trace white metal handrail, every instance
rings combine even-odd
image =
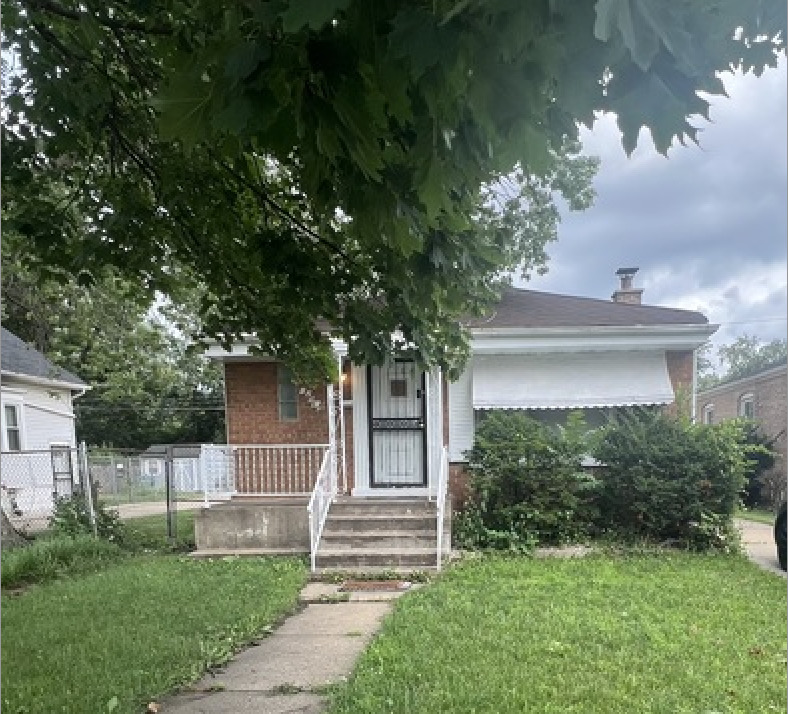
[[[448,489],[448,452],[445,446],[442,449],[437,484],[436,495],[437,517],[437,556],[436,565],[438,572],[442,566],[444,543],[444,525],[445,511]]]
[[[319,544],[331,502],[335,499],[337,492],[336,445],[331,445],[326,452],[307,508],[309,521],[310,535],[310,546],[311,568],[313,573],[316,569],[316,560]]]

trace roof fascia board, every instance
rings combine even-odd
[[[203,354],[208,358],[226,362],[244,361],[249,362],[273,362],[278,361],[275,356],[251,354],[251,349],[260,343],[255,338],[245,338],[241,340],[233,342],[230,349],[226,349],[216,342],[211,343]],[[337,356],[345,356],[348,352],[348,347],[346,341],[339,339],[331,339],[331,348]]]
[[[671,350],[694,349],[704,343],[717,329],[717,325],[701,325],[602,327],[576,328],[492,328],[471,330],[471,345],[473,354],[485,354],[569,352],[628,350],[651,350],[656,349]]]
[[[81,384],[42,377],[27,375],[6,370],[1,371],[2,376],[22,382],[47,387],[52,387],[64,389],[74,392],[79,392],[82,394],[93,387],[89,385]]]

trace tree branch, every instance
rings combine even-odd
[[[290,212],[267,194],[260,186],[254,183],[231,166],[217,158],[219,165],[232,176],[252,191],[260,200],[271,208],[289,223],[306,235],[340,255],[350,262],[355,262],[351,256],[340,246],[321,235],[297,218]]]
[[[151,35],[168,36],[173,34],[174,30],[173,26],[160,23],[151,23],[128,19],[123,19],[85,12],[81,12],[67,8],[51,0],[23,0],[23,4],[27,5],[28,9],[35,10],[79,22],[83,19],[90,17],[106,27],[123,31],[137,32]]]

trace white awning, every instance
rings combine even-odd
[[[581,353],[542,355],[500,355],[476,356],[473,361],[473,409],[564,409],[659,404],[669,403],[675,400],[663,352],[590,352]]]

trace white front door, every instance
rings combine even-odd
[[[370,486],[376,488],[422,487],[427,485],[425,462],[426,447],[425,432],[425,388],[424,375],[413,360],[395,360],[380,366],[370,366],[368,373],[369,386]]]

